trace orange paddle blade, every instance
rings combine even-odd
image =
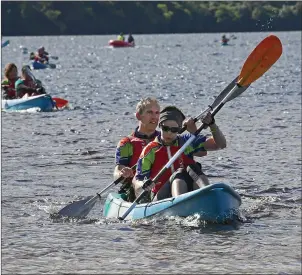
[[[61,108],[65,107],[68,103],[68,101],[64,99],[60,98],[52,98],[55,102],[57,107],[60,108]]]
[[[282,53],[282,45],[280,39],[274,35],[270,35],[260,42],[248,57],[243,66],[241,70],[240,74],[238,78],[238,84],[241,86],[246,86],[257,80],[260,77],[278,60]]]

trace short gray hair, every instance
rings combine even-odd
[[[139,101],[136,107],[136,113],[142,114],[146,107],[147,106],[151,104],[155,104],[159,106],[159,104],[157,100],[155,98],[147,97],[148,98],[144,98]]]

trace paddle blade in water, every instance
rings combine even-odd
[[[97,201],[99,197],[97,196],[91,197],[91,196],[79,201],[76,201],[66,206],[59,211],[58,214],[62,216],[70,217],[81,218],[86,217]]]
[[[66,106],[68,103],[68,101],[64,99],[60,98],[58,98],[54,97],[55,98],[52,98],[54,102],[55,100],[56,105],[58,108],[62,108]]]
[[[280,39],[274,35],[270,35],[260,42],[252,52],[247,59],[243,66],[238,79],[238,84],[241,86],[246,86],[257,80],[260,77],[278,60],[282,53],[282,45]]]

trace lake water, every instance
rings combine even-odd
[[[163,219],[155,218],[138,222],[122,222],[115,220],[106,220],[102,215],[102,209],[106,194],[84,220],[52,219],[51,215],[72,201],[93,195],[112,182],[115,146],[121,137],[130,133],[136,124],[134,113],[136,103],[142,97],[155,96],[163,106],[176,103],[187,115],[195,116],[212,103],[214,99],[239,73],[246,58],[259,42],[270,33],[236,33],[237,38],[230,41],[230,46],[220,46],[220,34],[135,35],[137,47],[114,49],[107,47],[110,36],[2,37],[10,40],[10,45],[2,49],[2,72],[6,63],[15,62],[18,66],[27,61],[28,55],[21,54],[19,46],[23,45],[31,51],[42,45],[53,55],[58,56],[57,69],[34,71],[35,76],[42,81],[51,95],[68,99],[72,109],[49,113],[1,113],[2,157],[2,272],[6,274],[51,274],[74,273],[78,274],[147,273],[261,274],[297,274],[301,272],[301,32],[281,32],[276,34],[283,43],[283,54],[267,73],[251,85],[243,95],[226,104],[216,117],[217,123],[226,136],[228,144],[226,149],[209,153],[201,162],[212,183],[221,181],[231,184],[242,197],[241,211],[244,218],[242,223],[235,225],[215,226],[202,223],[197,217]]]

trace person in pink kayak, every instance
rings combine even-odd
[[[117,40],[120,41],[125,41],[125,38],[123,33],[122,32],[118,35]]]
[[[130,32],[127,40],[128,40],[128,43],[134,44],[135,42],[133,37],[131,33]]]

